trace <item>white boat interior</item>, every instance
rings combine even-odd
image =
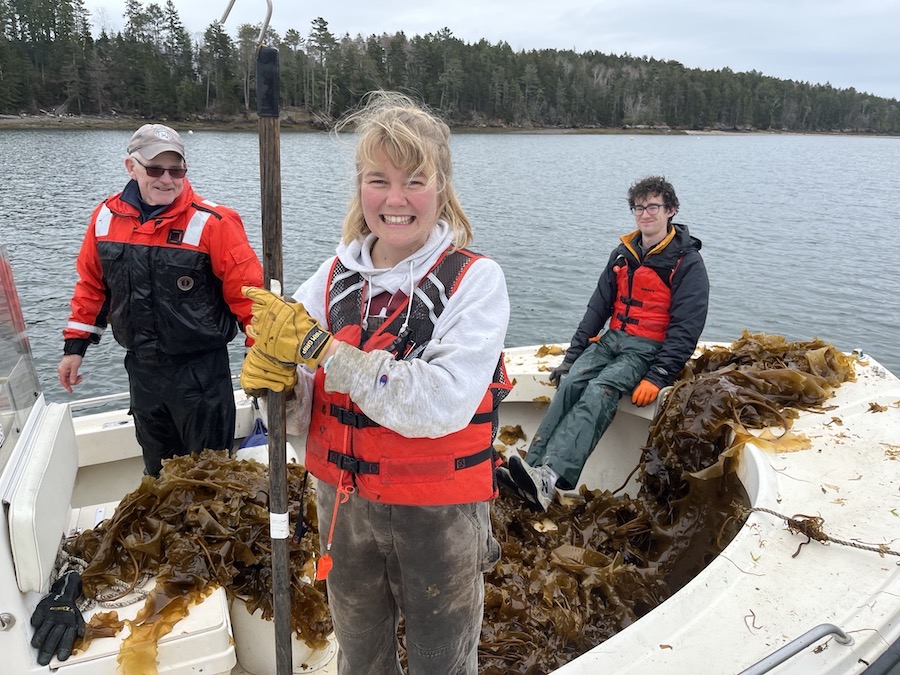
[[[773,453],[764,442],[746,444],[736,470],[755,509],[721,554],[669,599],[608,640],[560,667],[557,673],[872,673],[896,673],[900,635],[900,466],[900,380],[865,355],[856,362],[856,380],[837,389],[826,410],[802,412],[792,428],[811,440],[808,449]],[[127,626],[117,637],[95,639],[87,650],[45,667],[37,666],[29,617],[48,588],[63,535],[94,526],[112,513],[118,501],[141,482],[143,463],[126,406],[94,413],[83,403],[51,403],[40,392],[24,333],[7,320],[0,349],[0,491],[4,512],[0,525],[0,647],[6,673],[60,672],[66,675],[114,673]],[[245,608],[231,606],[221,587],[196,604],[158,643],[158,673],[263,674],[274,671],[274,639],[271,623],[249,617]],[[538,356],[537,346],[509,348],[506,367],[516,386],[500,409],[500,426],[521,426],[524,438],[501,449],[524,452],[555,389],[546,378],[562,354]],[[581,479],[589,488],[614,490],[623,484],[638,462],[657,405],[639,409],[624,398],[612,426],[586,465]],[[336,672],[334,644],[313,652],[300,643],[294,651],[295,672]],[[817,516],[832,539],[847,543],[808,541],[776,514]],[[237,438],[250,435],[255,417],[250,401],[237,391]],[[288,436],[288,443],[302,464],[304,438]],[[121,618],[133,617],[141,603],[118,609]],[[16,311],[8,290],[3,309],[8,317]],[[638,489],[633,476],[625,491]]]
[[[597,673],[872,673],[900,673],[900,442],[900,380],[864,353],[856,364],[856,380],[836,389],[825,410],[801,412],[791,429],[811,440],[807,449],[772,453],[765,442],[746,444],[736,468],[752,506],[792,517],[802,514],[821,518],[828,535],[849,545],[816,542],[791,531],[786,521],[765,511],[753,511],[737,535],[707,567],[665,602],[614,636],[555,671],[567,675]],[[613,424],[589,459],[581,478],[593,488],[617,489],[637,463],[653,411],[622,401]],[[525,435],[530,439],[540,416],[526,412],[534,398],[551,395],[545,369],[558,363],[559,358],[534,359],[535,347],[508,349],[509,370],[517,385],[503,406],[503,419],[529,421]]]

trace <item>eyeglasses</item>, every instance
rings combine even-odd
[[[139,160],[133,156],[131,158],[144,168],[148,176],[154,178],[160,178],[166,171],[174,179],[180,179],[184,178],[187,172],[187,168],[168,168],[156,166],[149,166],[144,164]]]
[[[652,215],[658,214],[659,210],[666,206],[663,204],[649,204],[645,206],[633,206],[629,208],[634,215],[638,216],[642,215],[645,211]]]

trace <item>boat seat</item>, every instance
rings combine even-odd
[[[49,579],[54,567],[61,540],[68,524],[71,497],[78,468],[78,452],[71,415],[66,405],[51,403],[47,407],[36,437],[23,461],[11,497],[8,511],[9,527],[17,583],[20,591],[46,593],[49,589]]]
[[[69,406],[51,403],[47,407],[36,436],[22,459],[11,494],[8,515],[13,560],[18,587],[26,595],[26,603],[32,611],[49,589],[49,582],[63,535],[81,529],[91,528],[114,513],[118,501],[72,509],[70,504],[78,467],[78,448]],[[201,602],[191,606],[189,613],[159,642],[158,659],[160,671],[171,675],[203,672],[209,675],[229,673],[236,663],[227,596],[223,588],[218,588]],[[88,650],[74,655],[64,662],[53,659],[49,667],[65,672],[81,673],[88,667],[92,672],[116,672],[116,661],[122,641],[129,633],[128,625],[115,637],[94,640]],[[138,602],[117,610],[121,619],[133,619],[144,603]],[[108,611],[98,608],[86,614],[86,621],[94,611]],[[151,590],[152,580],[144,590]]]

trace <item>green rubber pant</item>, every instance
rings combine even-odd
[[[577,359],[568,373],[562,377],[557,391],[533,439],[525,459],[530,466],[547,465],[560,476],[558,487],[573,490],[587,459],[614,418],[619,400],[623,394],[630,394],[645,375],[661,346],[660,342],[611,330],[604,333],[600,340],[589,345]]]

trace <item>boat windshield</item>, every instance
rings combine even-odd
[[[0,466],[5,464],[20,432],[40,392],[39,383],[27,335],[26,328],[14,281],[6,247],[0,244]]]

